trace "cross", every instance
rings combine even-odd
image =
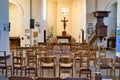
[[[62,19],[61,22],[63,22],[64,32],[66,28],[66,22],[68,22],[68,20],[66,20],[65,16],[63,21]]]

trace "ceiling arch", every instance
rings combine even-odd
[[[23,8],[20,3],[14,0],[9,0],[9,3],[15,4],[20,10],[21,13],[19,14],[24,15],[24,11]]]

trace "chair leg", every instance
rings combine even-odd
[[[73,76],[73,67],[72,69],[72,78]]]
[[[25,75],[27,75],[27,70],[25,70]]]
[[[22,70],[20,70],[20,73],[22,77]]]
[[[81,77],[81,72],[79,72],[79,77]]]
[[[5,69],[6,73],[6,78],[7,76],[7,69]]]
[[[16,74],[18,75],[18,70],[16,70]]]
[[[4,71],[2,68],[2,75]]]
[[[60,67],[59,69],[59,78],[60,76]]]
[[[42,75],[43,77],[44,74],[44,69],[43,68],[41,69]]]
[[[13,73],[12,73],[14,76],[15,71],[13,68]]]
[[[107,70],[107,78],[108,76],[108,68]]]
[[[115,80],[115,68],[114,70],[114,80]]]
[[[35,69],[35,77],[37,77],[37,69]]]
[[[54,67],[54,78],[56,75],[56,69]]]

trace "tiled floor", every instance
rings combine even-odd
[[[78,63],[75,69],[75,66],[73,70],[74,70],[73,74],[74,72],[73,77],[79,77],[79,65]],[[44,75],[45,74],[44,76],[47,77],[53,77],[53,74],[50,74],[54,72],[53,71],[49,70],[50,71],[45,71]],[[109,57],[114,58],[115,54],[115,51],[107,51],[107,57]],[[90,63],[90,68],[92,71],[92,76],[94,74],[95,68],[93,64],[93,62]],[[107,77],[106,75],[106,71],[101,71],[101,73],[104,79],[105,78],[110,78],[110,76]],[[116,70],[116,80],[119,80],[119,75],[118,77],[119,73],[119,70]],[[0,80],[8,80],[8,79],[1,75],[1,71],[0,73]],[[59,68],[57,66],[56,71],[56,77],[59,77]],[[39,73],[40,68],[38,66],[38,76],[40,76]],[[111,73],[110,71],[109,73]],[[97,56],[98,56],[98,55],[97,54]]]

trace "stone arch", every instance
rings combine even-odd
[[[18,18],[19,19],[18,22],[18,27],[16,28],[19,28],[20,29],[17,35],[19,35],[17,37],[21,38],[20,39],[20,45],[21,47],[22,43],[21,37],[22,39],[21,35],[25,34],[23,33],[24,25],[24,11],[23,7],[18,1],[14,0],[9,0],[9,4],[13,4],[14,5],[19,9]],[[11,28],[13,27],[12,25]],[[13,26],[15,27],[17,26]],[[14,36],[16,37],[16,35]]]
[[[24,10],[21,4],[18,2],[14,0],[9,0],[9,3],[13,3],[14,4],[19,8],[22,15],[24,15]]]
[[[116,1],[118,0],[112,0],[106,5],[105,10],[106,10],[112,5],[118,2]]]

